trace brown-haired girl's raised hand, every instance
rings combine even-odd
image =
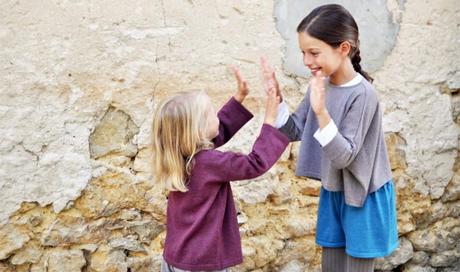
[[[326,87],[325,78],[321,71],[319,71],[314,74],[314,76],[310,82],[310,102],[311,106],[317,117],[320,128],[324,128],[328,124],[331,119],[326,107]]]
[[[242,76],[240,70],[234,66],[231,67],[231,68],[237,81],[237,91],[234,97],[238,102],[242,103],[245,98],[249,93],[249,90],[247,82]]]
[[[261,68],[263,84],[264,89],[267,94],[270,89],[273,88],[276,90],[276,95],[280,97],[282,101],[282,97],[278,81],[277,81],[274,68],[270,65],[265,57],[261,57]]]
[[[277,118],[278,112],[278,107],[280,103],[280,98],[276,93],[276,92],[275,88],[270,88],[267,93],[266,100],[266,106],[264,123],[269,125],[274,126]]]

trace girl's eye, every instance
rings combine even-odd
[[[311,53],[312,55],[313,56],[315,57],[318,56],[319,53],[317,52],[313,52]]]

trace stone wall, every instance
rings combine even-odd
[[[313,7],[326,1],[212,1],[206,0],[80,1],[18,1],[2,0],[0,4],[0,120],[0,200],[0,271],[158,271],[165,234],[165,196],[152,180],[149,170],[151,118],[155,104],[167,95],[179,90],[204,88],[219,107],[235,92],[235,83],[228,66],[237,65],[250,83],[251,95],[244,104],[257,116],[223,148],[248,152],[261,126],[263,115],[263,99],[258,64],[260,55],[266,55],[277,69],[287,103],[293,110],[303,96],[309,74],[302,68],[296,47],[295,24]],[[398,195],[398,224],[401,246],[392,256],[378,261],[377,269],[384,271],[460,271],[460,161],[458,157],[460,114],[460,6],[457,0],[429,1],[334,1],[344,5],[354,14],[361,28],[364,66],[371,72],[385,112],[384,128]],[[231,271],[319,271],[321,250],[314,243],[318,198],[320,182],[294,176],[298,144],[294,142],[271,171],[257,180],[233,183],[245,261]]]

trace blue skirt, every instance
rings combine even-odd
[[[323,247],[344,247],[348,255],[358,258],[372,258],[383,257],[391,254],[398,246],[397,218],[396,213],[396,199],[394,186],[392,179],[378,190],[368,195],[363,207],[355,207],[345,204],[344,192],[332,192],[321,188],[317,220],[316,243]]]

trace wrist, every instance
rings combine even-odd
[[[244,100],[246,96],[244,95],[236,94],[235,96],[234,94],[234,99],[240,103],[242,103]]]
[[[265,124],[272,125],[270,126],[275,126],[275,122],[276,120],[272,118],[265,118],[264,123]]]
[[[316,113],[317,118],[320,129],[322,129],[330,122],[331,118],[327,110],[323,110],[323,111]]]

